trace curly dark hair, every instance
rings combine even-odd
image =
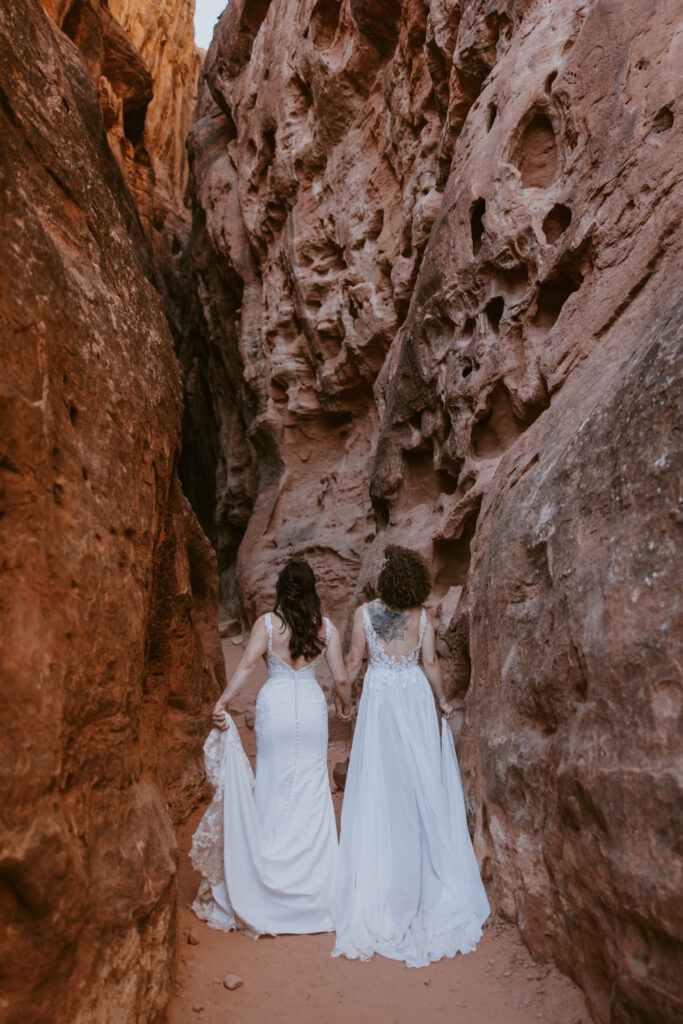
[[[289,649],[293,660],[303,657],[310,661],[318,656],[325,647],[319,636],[322,624],[321,604],[316,589],[316,580],[313,571],[306,561],[290,561],[279,575],[276,586],[276,601],[274,610],[290,629]]]
[[[395,545],[388,545],[385,550],[384,557],[378,580],[378,590],[383,603],[389,607],[401,610],[422,605],[431,591],[431,580],[428,566],[424,558],[414,551]]]

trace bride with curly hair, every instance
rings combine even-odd
[[[250,935],[333,931],[330,906],[338,855],[337,833],[327,768],[328,717],[326,699],[316,679],[317,666],[324,655],[337,687],[335,702],[339,716],[349,720],[350,694],[338,630],[322,613],[314,573],[306,561],[291,561],[277,579],[275,609],[258,618],[251,631],[243,657],[213,711],[214,728],[204,745],[207,774],[216,793],[193,838],[190,860],[203,877],[193,908],[198,917],[225,931],[239,928]],[[266,660],[268,676],[256,699],[254,728],[257,742],[255,778],[227,708],[263,656]]]
[[[347,664],[349,680],[355,679],[367,650],[368,660],[350,758],[342,811],[339,865],[332,908],[337,936],[333,955],[368,960],[376,953],[417,966],[475,949],[489,907],[468,832],[463,796],[449,719],[454,711],[444,694],[432,622],[423,605],[431,589],[428,565],[418,553],[391,545],[386,549],[377,584],[378,598],[356,609]],[[440,738],[434,697],[443,716]]]

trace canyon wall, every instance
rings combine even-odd
[[[179,333],[186,297],[181,263],[189,229],[189,218],[184,199],[189,174],[185,142],[194,112],[203,55],[194,45],[193,4],[167,0],[160,3],[144,0],[42,0],[55,22],[80,50],[98,94],[103,121],[109,144],[132,194],[152,259],[146,267],[165,299],[168,316],[176,337]]]
[[[162,301],[147,277],[159,278],[131,191],[107,142],[94,52],[119,58],[120,83],[153,91],[154,81],[104,4],[47,4],[74,40],[61,32],[35,0],[0,7],[0,255],[3,271],[0,287],[0,405],[2,709],[3,755],[0,852],[0,1020],[19,1024],[161,1021],[168,998],[175,941],[176,846],[171,820],[183,821],[205,793],[201,748],[213,699],[225,679],[217,627],[216,560],[180,488],[181,377]]]
[[[675,587],[678,518],[673,485],[680,466],[680,242],[680,32],[674,2],[474,0],[311,0],[233,1],[223,14],[207,57],[196,122],[189,137],[194,218],[187,254],[197,293],[180,351],[188,382],[189,446],[197,449],[189,492],[214,531],[225,602],[249,619],[271,601],[275,573],[290,556],[306,556],[317,569],[326,606],[342,623],[357,601],[370,594],[386,541],[416,546],[430,559],[435,579],[433,607],[449,690],[459,706],[459,744],[477,847],[495,905],[519,925],[534,954],[553,958],[584,987],[597,1021],[671,1021],[682,1012],[674,973],[683,935],[675,894],[681,878],[673,824],[681,814],[681,776],[673,768],[680,718],[680,613]]]

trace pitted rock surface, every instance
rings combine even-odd
[[[359,599],[370,596],[386,541],[418,547],[434,567],[434,610],[449,691],[453,694],[476,845],[499,908],[518,923],[533,952],[556,959],[584,987],[597,1021],[667,1021],[681,1013],[673,973],[682,933],[672,894],[680,870],[666,822],[680,805],[681,777],[670,770],[681,698],[676,664],[675,519],[671,487],[680,462],[673,387],[680,369],[680,269],[675,258],[681,243],[679,52],[675,3],[564,0],[560,3],[324,0],[235,2],[222,15],[209,53],[190,148],[194,218],[188,258],[195,272],[194,326],[181,347],[190,419],[186,450],[197,453],[185,484],[217,546],[224,603],[247,620],[270,604],[275,573],[290,556],[306,556],[319,574],[325,604],[343,620]]]

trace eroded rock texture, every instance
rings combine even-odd
[[[178,484],[176,472],[180,444],[181,380],[161,299],[142,271],[152,263],[134,204],[107,142],[96,91],[78,47],[56,28],[36,0],[0,7],[0,256],[1,422],[2,556],[0,567],[3,757],[0,852],[0,1017],[3,1021],[78,1024],[160,1021],[168,998],[174,945],[176,846],[168,811],[182,821],[204,792],[200,751],[212,698],[224,669],[216,630],[215,559]]]
[[[518,922],[534,953],[553,957],[584,986],[598,1021],[669,1021],[682,1012],[673,974],[683,932],[674,895],[681,876],[672,824],[681,813],[681,778],[672,768],[681,702],[677,661],[673,484],[680,430],[674,391],[680,342],[680,131],[680,37],[674,2],[490,2],[319,0],[234,1],[222,17],[206,63],[206,81],[190,143],[195,215],[190,250],[197,280],[196,329],[182,347],[195,438],[211,436],[191,486],[194,500],[213,525],[226,596],[249,616],[268,602],[276,569],[292,554],[305,554],[318,569],[328,607],[344,614],[372,585],[387,540],[418,546],[434,565],[436,615],[448,684],[464,715],[461,746],[477,843],[499,907]]]
[[[80,50],[97,90],[108,142],[134,198],[136,211],[146,234],[153,262],[148,267],[163,295],[174,332],[178,334],[185,297],[180,255],[188,240],[189,218],[184,199],[189,174],[185,144],[196,101],[199,75],[203,54],[194,47],[193,4],[174,0],[108,0],[43,0],[43,6]]]

